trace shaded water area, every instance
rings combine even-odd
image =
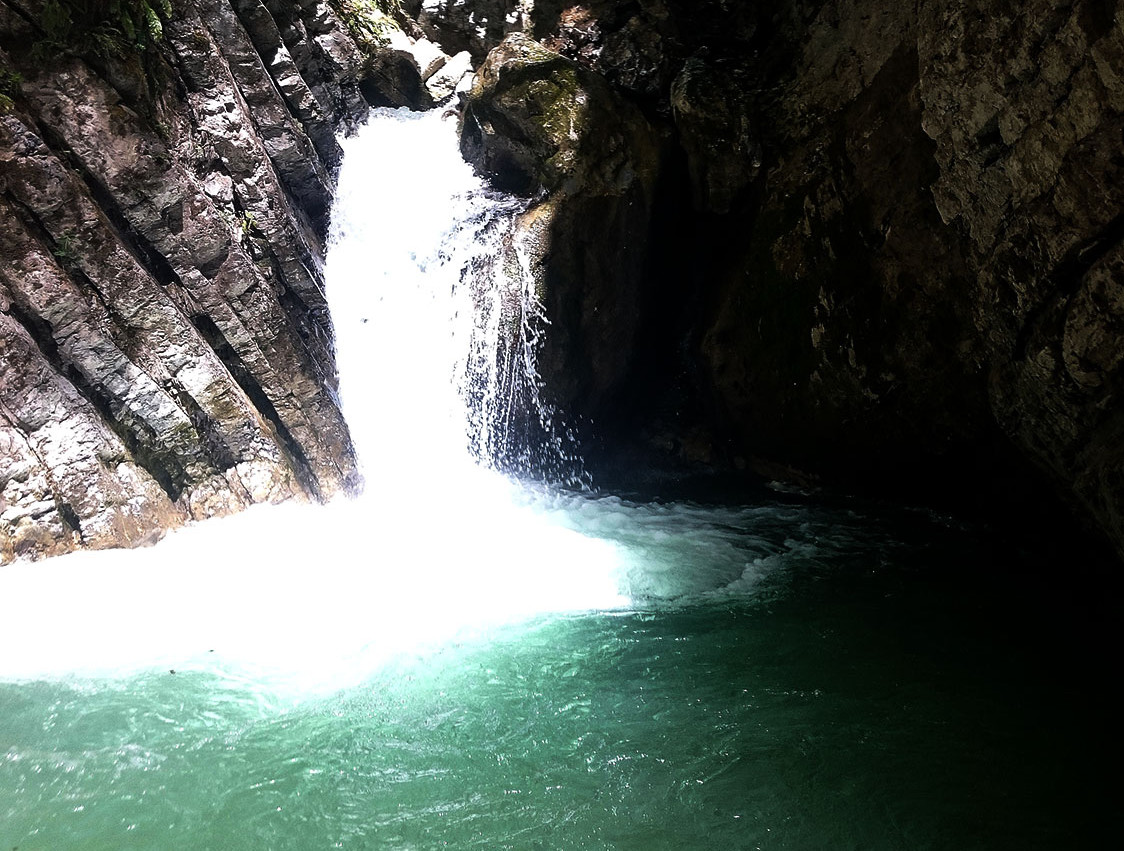
[[[459,205],[415,190],[418,210],[369,211],[381,194],[399,197],[380,164],[400,160],[363,151],[370,133],[349,146],[329,271],[339,332],[344,400],[365,463],[368,493],[352,503],[267,508],[179,533],[151,551],[93,554],[3,569],[0,583],[0,849],[1002,849],[1111,848],[1120,840],[1118,698],[1112,698],[1117,603],[1073,581],[1075,564],[1054,563],[944,515],[762,488],[739,504],[617,496],[562,488],[488,469],[506,415],[500,399],[534,397],[534,377],[496,379],[479,328],[523,327],[511,358],[533,351],[537,317],[532,303],[501,317],[525,286],[498,257],[518,202],[487,193],[461,166],[440,118],[384,114],[371,127],[418,152],[431,143],[454,154],[445,173],[424,153],[425,169],[453,198],[474,199],[454,227],[432,212]],[[545,413],[529,426],[567,468],[566,441]],[[505,280],[494,294],[465,281],[467,267]],[[526,446],[518,443],[506,466],[523,467]],[[401,285],[417,269],[424,287]]]

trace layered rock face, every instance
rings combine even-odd
[[[921,496],[939,490],[1028,510],[1056,493],[1124,554],[1124,405],[1118,396],[1124,358],[1124,9],[1112,0],[1013,3],[1002,0],[943,0],[894,6],[866,0],[748,4],[667,0],[563,2],[542,0],[519,26],[610,86],[672,144],[655,180],[668,194],[649,208],[647,262],[603,276],[562,273],[547,294],[554,334],[565,337],[592,327],[575,304],[621,304],[639,330],[617,335],[615,321],[598,344],[615,355],[587,360],[592,375],[580,385],[547,362],[545,376],[560,403],[624,434],[642,432],[649,445],[712,470],[753,466],[762,456],[844,481]],[[526,112],[549,128],[549,112],[504,101],[497,91],[469,111],[501,110],[489,125],[501,138],[477,162],[516,184],[537,169],[525,162]],[[539,180],[557,217],[568,206],[595,217],[578,193],[550,184],[554,148],[537,151]],[[487,63],[510,65],[511,40],[498,47]],[[599,117],[577,128],[581,140],[600,137]],[[582,254],[568,250],[548,262],[572,266]]]
[[[57,19],[75,4],[6,0],[0,3],[0,58],[6,94],[0,112],[0,560],[146,542],[186,520],[228,513],[255,502],[327,497],[358,485],[354,457],[336,396],[332,333],[321,270],[328,211],[338,162],[337,127],[366,113],[359,87],[363,57],[326,3],[207,0],[121,4],[136,20]]]

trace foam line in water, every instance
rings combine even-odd
[[[496,505],[456,513],[447,506],[405,505],[379,516],[377,502],[362,501],[322,507],[292,505],[256,508],[236,517],[182,530],[155,547],[142,550],[82,553],[40,564],[17,564],[0,572],[4,611],[0,627],[0,680],[44,679],[65,676],[124,676],[146,669],[222,668],[300,691],[340,688],[358,681],[392,656],[429,650],[449,640],[471,637],[498,625],[545,612],[617,607],[626,603],[611,575],[618,559],[615,547],[528,516],[506,513],[503,534],[486,517]]]

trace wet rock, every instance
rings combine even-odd
[[[0,113],[0,342],[4,354],[0,374],[0,559],[49,555],[75,548],[146,544],[185,520],[232,512],[255,502],[327,497],[357,484],[350,439],[336,400],[332,334],[321,280],[322,242],[339,156],[333,129],[357,117],[362,57],[326,9],[287,2],[181,0],[164,23],[161,51],[130,61],[108,58],[79,42],[44,66],[33,49],[42,37],[29,5],[13,0],[0,16],[0,66],[20,84],[16,99]]]
[[[360,85],[366,99],[373,106],[405,107],[421,109],[432,107],[432,98],[427,90],[416,59],[412,53],[406,50],[388,49],[379,52],[372,61],[368,73]]]
[[[44,356],[33,336],[11,315],[9,302],[0,317],[0,385],[6,390],[0,410],[0,554],[4,557],[54,555],[82,546],[97,547],[145,544],[186,520],[186,512],[174,504],[151,474],[136,462],[96,408],[83,398]]]
[[[628,18],[624,25],[605,36],[604,45],[598,55],[598,62],[608,79],[625,90],[653,100],[659,96],[672,69],[672,63],[667,53],[664,36],[655,28],[645,24],[642,16],[636,15]]]
[[[469,57],[488,58],[464,102],[463,149],[484,173],[532,199],[506,260],[533,270],[551,322],[541,362],[550,393],[570,409],[653,439],[710,470],[736,469],[757,458],[921,497],[940,490],[1050,520],[1047,496],[1056,493],[1124,553],[1124,430],[1120,406],[1124,93],[1124,19],[1116,3],[967,0],[890,7],[867,0],[761,4],[706,0],[498,0],[409,2],[446,65],[402,16],[384,44],[363,46],[330,3],[313,0],[176,0],[156,56],[105,56],[77,46],[44,64],[30,53],[41,32],[31,0],[0,3],[2,250],[0,254],[0,558],[144,541],[180,521],[292,495],[328,495],[355,482],[348,438],[335,398],[331,335],[319,265],[338,152],[333,132],[362,115],[361,78],[372,101],[416,106],[448,97]]]
[[[471,57],[466,53],[444,72],[452,59],[441,48],[424,37],[414,38],[397,29],[389,31],[385,45],[375,50],[361,87],[369,103],[375,106],[408,107],[412,109],[427,109],[451,94],[456,85],[471,66]]]
[[[598,15],[589,8],[580,4],[564,9],[559,14],[557,24],[549,37],[543,40],[544,45],[586,67],[597,67],[603,47],[603,35]]]
[[[460,0],[423,0],[418,11],[418,23],[427,36],[452,54],[467,50],[477,61],[481,59],[509,33],[525,31],[530,25],[534,4],[531,0],[477,0],[471,3]]]
[[[602,78],[518,32],[511,35],[489,54],[465,100],[460,139],[465,156],[502,188],[545,198],[524,214],[515,240],[524,262],[536,275],[551,329],[539,362],[555,402],[568,406],[597,405],[614,392],[628,373],[640,316],[639,305],[656,184],[662,153],[659,138],[639,110],[613,93]]]
[[[615,95],[602,79],[524,35],[513,34],[494,50],[477,72],[473,87],[466,100],[460,142],[466,158],[500,185],[526,195],[542,190],[576,196],[582,192],[613,193],[640,183],[650,185],[658,169],[658,147],[653,130],[638,109]]]
[[[758,175],[762,159],[762,149],[755,137],[751,115],[750,82],[733,69],[709,66],[699,58],[692,58],[684,66],[671,86],[670,102],[679,137],[687,156],[696,209],[719,213],[728,213],[733,203]]]
[[[466,117],[464,149],[477,164],[512,189],[547,192],[553,252],[541,254],[543,276],[558,275],[546,294],[570,293],[552,307],[546,357],[551,387],[618,434],[679,434],[666,444],[685,448],[687,435],[710,434],[707,470],[735,469],[748,458],[765,458],[841,481],[924,500],[936,496],[1049,524],[1062,514],[1059,498],[1124,554],[1124,475],[1120,452],[1119,313],[1124,107],[1124,20],[1115,3],[966,0],[898,7],[857,0],[811,4],[588,0],[539,0],[522,26],[554,51],[507,39],[486,63],[481,83],[497,106],[473,104]],[[594,251],[555,239],[570,209],[602,223],[581,167],[588,149],[566,137],[577,92],[598,89],[581,75],[594,73],[643,108],[649,121],[674,137],[678,157],[661,159],[663,184],[679,196],[655,207],[660,238],[653,243],[644,287],[566,289],[561,280],[596,280]],[[599,363],[611,374],[626,362],[628,397],[617,409],[595,402]],[[644,318],[638,335],[627,318],[600,329],[591,319],[617,300]]]

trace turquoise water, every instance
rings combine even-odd
[[[788,502],[731,508],[611,502],[594,510],[601,533],[651,564],[647,579],[664,589],[614,610],[557,612],[459,631],[423,648],[396,652],[347,688],[305,693],[227,661],[93,678],[65,676],[0,685],[0,849],[879,849],[1108,848],[1119,838],[1117,699],[1107,695],[1115,654],[1099,640],[1110,631],[1093,610],[1076,616],[1065,589],[1019,573],[1019,555],[997,557],[987,538],[928,515],[861,512]],[[757,581],[716,584],[726,549],[761,568]],[[583,516],[570,499],[568,517]],[[633,587],[645,577],[634,564]]]
[[[155,548],[0,567],[0,851],[427,849],[619,849],[685,851],[759,849],[1100,849],[1120,846],[1116,605],[1079,581],[1071,559],[1030,554],[938,516],[769,491],[744,506],[632,500],[520,485],[486,469],[506,417],[506,372],[492,368],[500,331],[519,325],[523,388],[537,388],[531,359],[540,329],[532,279],[512,279],[503,227],[522,207],[485,189],[458,156],[452,121],[384,110],[346,147],[328,265],[345,409],[369,479],[363,498],[326,507],[265,507],[176,533]],[[538,411],[545,444],[565,449],[549,411]],[[386,163],[425,162],[424,169],[386,169]]]

